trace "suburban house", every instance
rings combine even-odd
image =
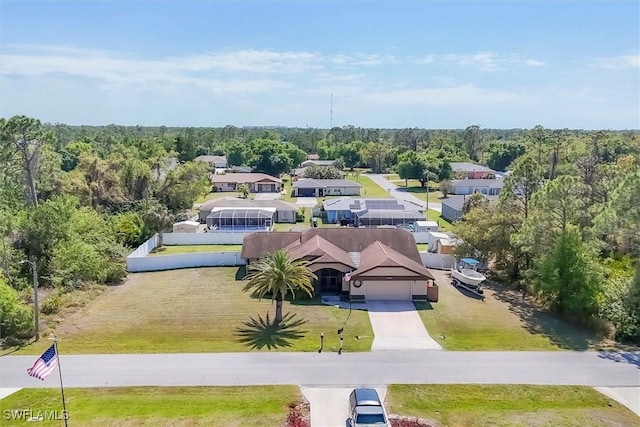
[[[308,154],[307,156],[307,160],[319,160],[319,154]]]
[[[440,200],[442,209],[441,217],[451,222],[458,220],[463,216],[464,205],[466,200],[469,196],[463,195],[454,195]],[[491,201],[496,200],[498,196],[492,195],[485,195],[484,197]]]
[[[274,223],[276,208],[259,208],[255,207],[235,208],[215,207],[206,218],[207,230],[210,231],[236,232],[259,231],[272,231]]]
[[[276,208],[274,219],[276,223],[296,223],[296,214],[300,208],[296,205],[279,200],[256,200],[244,199],[233,197],[224,197],[210,200],[202,204],[199,209],[199,219],[201,223],[205,223],[207,218],[216,207],[223,208]]]
[[[210,155],[202,155],[195,158],[196,161],[200,161],[208,163],[211,167],[212,170],[217,169],[226,169],[228,165],[227,161],[226,156]]]
[[[451,180],[451,194],[458,195],[469,195],[477,192],[486,195],[498,195],[502,190],[504,183],[503,179],[463,179],[459,180]]]
[[[294,197],[321,197],[329,195],[360,195],[362,185],[351,181],[343,179],[301,179],[293,183]]]
[[[325,295],[337,295],[346,300],[401,300],[426,299],[437,302],[437,287],[433,276],[423,265],[412,234],[404,230],[391,228],[383,229],[361,229],[317,228],[296,232],[252,233],[244,237],[241,256],[249,264],[279,249],[286,249],[292,259],[303,259],[309,262],[308,267],[317,274],[316,292]]]
[[[416,221],[414,232],[418,232],[439,231],[439,226],[438,222],[434,221],[420,220],[422,221]]]
[[[386,225],[391,225],[395,226],[411,224],[412,225],[417,221],[423,221],[424,217],[421,212],[424,208],[407,202],[401,202],[394,198],[380,199],[363,199],[348,197],[341,197],[341,198],[326,200],[323,203],[323,209],[326,213],[328,223],[338,223],[345,226],[348,225],[367,227]]]
[[[306,176],[306,172],[309,167],[310,166],[306,166],[304,167],[296,168],[291,171],[291,176],[294,177],[299,178],[303,178]],[[338,170],[340,174],[340,176],[344,177],[346,175],[344,171]]]
[[[306,167],[314,165],[319,166],[332,166],[335,162],[335,160],[327,160],[307,159],[300,164],[300,167]]]
[[[215,191],[223,192],[232,191],[237,191],[238,186],[241,184],[247,184],[249,191],[254,193],[265,192],[280,192],[282,188],[282,180],[272,176],[261,173],[227,173],[225,174],[212,176],[212,181]]]
[[[235,165],[228,168],[227,167],[227,171],[237,173],[250,173],[253,171],[253,167],[249,166],[241,165],[242,166]]]
[[[451,162],[450,164],[452,171],[452,179],[482,179],[491,176],[495,177],[495,171],[485,166],[467,162]]]

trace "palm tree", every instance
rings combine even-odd
[[[285,249],[280,249],[249,266],[250,274],[245,278],[249,282],[244,286],[243,291],[251,291],[251,297],[262,299],[270,293],[272,300],[276,302],[275,325],[282,321],[282,302],[287,293],[291,293],[292,297],[296,298],[296,291],[302,291],[311,297],[313,293],[312,279],[318,278],[308,267],[308,261],[302,260],[292,260]]]

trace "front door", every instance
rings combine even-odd
[[[342,273],[336,270],[330,269],[322,269],[317,273],[319,278],[320,286],[320,292],[325,295],[336,295],[340,294],[341,288],[341,279]]]

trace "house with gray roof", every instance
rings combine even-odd
[[[339,223],[343,225],[353,225],[357,227],[369,227],[385,225],[413,225],[417,221],[421,221],[425,219],[422,213],[424,207],[404,201],[400,201],[394,198],[374,199],[366,199],[347,197],[325,200],[323,203],[323,209],[326,213],[327,217],[327,222],[334,223]]]
[[[464,206],[466,199],[471,196],[463,195],[454,195],[440,200],[442,209],[441,217],[448,221],[453,222],[458,220],[462,218],[464,210]],[[484,197],[490,201],[495,201],[499,197],[495,195],[484,195]]]
[[[457,179],[481,179],[487,176],[493,175],[495,178],[495,171],[485,166],[468,162],[451,162],[450,164],[452,171],[452,178]]]
[[[458,195],[470,195],[477,192],[482,194],[495,196],[500,194],[504,184],[504,179],[460,179],[460,180],[451,180],[451,187],[452,189],[451,194]]]
[[[207,222],[207,219],[215,208],[226,208],[230,209],[237,208],[266,208],[264,209],[275,208],[274,222],[279,223],[296,223],[296,214],[299,207],[291,203],[285,202],[281,200],[253,200],[234,197],[224,197],[210,200],[202,204],[199,209],[199,219],[201,223]]]
[[[300,179],[293,183],[294,197],[321,197],[329,195],[343,196],[348,195],[355,195],[359,196],[361,191],[361,185],[355,182],[343,179]]]

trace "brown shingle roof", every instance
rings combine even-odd
[[[253,233],[244,238],[241,257],[245,259],[253,259],[260,258],[278,249],[284,248],[296,241],[302,244],[318,236],[346,252],[361,252],[377,241],[384,243],[385,245],[417,263],[422,262],[414,238],[408,231],[399,229],[367,229],[345,228],[314,228],[299,232]],[[293,250],[293,245],[288,248]]]
[[[283,183],[281,179],[266,174],[260,173],[229,173],[220,175],[217,174],[212,176],[212,183],[253,183],[265,180],[279,183]]]
[[[244,237],[241,254],[241,258],[246,259],[254,259],[261,258],[279,249],[285,248],[290,244],[296,241],[299,241],[300,236],[300,232],[255,232]]]
[[[300,259],[306,257],[316,257],[316,262],[337,262],[355,269],[356,265],[355,264],[347,252],[321,237],[317,235],[303,243],[294,242],[287,246],[289,254],[293,259]]]
[[[380,276],[380,267],[384,267],[384,275],[397,276],[405,276],[414,274],[418,276],[434,279],[430,272],[421,264],[411,259],[378,241],[376,241],[361,252],[361,260],[359,268],[351,274],[355,277]]]

